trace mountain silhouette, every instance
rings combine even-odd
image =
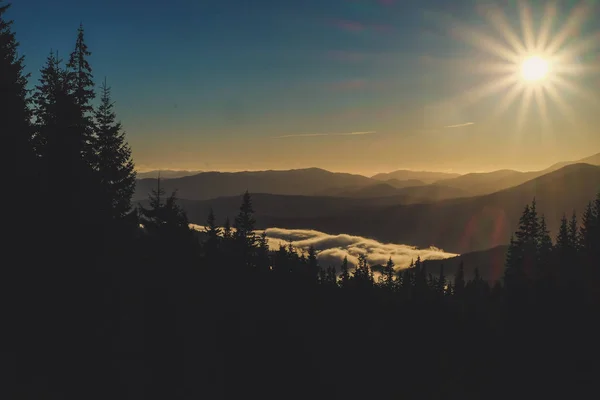
[[[446,200],[427,204],[393,205],[388,202],[395,197],[380,199],[345,199],[334,198],[324,201],[310,197],[296,198],[296,206],[287,213],[284,197],[270,198],[269,204],[260,204],[266,198],[257,196],[255,200],[256,209],[261,211],[257,216],[258,226],[312,229],[334,234],[345,233],[371,237],[377,240],[426,247],[434,245],[447,251],[459,254],[491,248],[500,245],[508,244],[510,233],[515,231],[523,206],[536,197],[539,212],[545,214],[551,234],[556,235],[562,214],[574,210],[581,214],[590,199],[594,198],[600,187],[600,167],[584,164],[574,164],[534,179],[523,184],[488,195]],[[278,203],[281,208],[279,214],[271,211]],[[302,210],[302,216],[297,215]]]
[[[486,280],[492,283],[500,279],[503,275],[505,267],[506,256],[508,251],[509,245],[501,245],[486,250],[467,253],[451,258],[443,260],[425,260],[424,264],[428,272],[436,276],[440,273],[441,266],[444,266],[444,272],[448,278],[453,279],[455,274],[458,272],[461,262],[463,263],[465,279],[470,280],[474,278],[475,274],[475,269],[477,268],[482,279]]]
[[[460,174],[454,173],[432,172],[424,171],[399,170],[388,173],[380,173],[372,176],[373,179],[381,181],[387,181],[393,179],[400,181],[413,180],[419,180],[425,183],[432,183],[443,179],[447,179],[454,178],[460,176]]]
[[[137,179],[145,179],[149,178],[152,179],[156,179],[160,175],[161,179],[171,179],[194,175],[204,172],[199,170],[190,170],[192,171],[184,170],[152,170],[154,171],[141,172],[137,172]]]
[[[485,173],[469,173],[455,178],[439,180],[435,183],[464,190],[471,192],[472,195],[482,195],[492,193],[518,185],[553,171],[558,170],[566,166],[578,163],[585,163],[593,165],[600,165],[600,153],[574,162],[561,162],[554,164],[548,168],[538,171],[532,171],[524,172],[512,170],[501,170]]]
[[[206,172],[191,176],[167,180],[163,186],[167,193],[178,190],[178,197],[190,200],[200,200],[226,196],[235,196],[247,190],[254,193],[264,193],[294,195],[312,195],[332,188],[363,187],[379,183],[374,180],[365,176],[342,173],[335,173],[317,168],[280,171],[271,170],[267,171],[226,173],[222,172]],[[150,191],[156,187],[156,179],[142,179],[137,182],[136,192],[134,199],[145,199]]]

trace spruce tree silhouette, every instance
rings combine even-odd
[[[383,270],[383,280],[385,287],[386,287],[390,290],[392,290],[394,286],[394,279],[395,271],[394,269],[395,265],[390,256]]]
[[[76,105],[79,109],[79,119],[77,122],[77,128],[81,130],[81,134],[84,139],[84,157],[92,167],[97,163],[96,156],[99,151],[96,147],[93,125],[93,108],[91,103],[95,98],[95,85],[93,80],[92,69],[87,59],[92,55],[85,42],[85,38],[83,24],[80,24],[77,32],[77,36],[74,50],[70,55],[67,65],[67,84],[69,88],[69,93],[74,97]]]
[[[241,257],[241,261],[247,265],[252,267],[254,260],[257,240],[255,232],[255,225],[256,221],[253,215],[254,213],[251,196],[247,190],[243,196],[242,204],[238,215],[235,219],[235,230],[233,234],[237,250],[237,254]]]
[[[207,237],[203,244],[204,250],[204,254],[209,265],[213,265],[217,261],[221,245],[221,228],[217,226],[216,219],[214,212],[211,207],[207,218],[205,230],[204,231]]]
[[[28,187],[35,187],[36,169],[36,161],[33,155],[33,150],[31,142],[32,131],[30,123],[31,116],[30,105],[27,89],[29,74],[24,74],[24,57],[18,54],[18,44],[15,34],[12,30],[13,21],[6,19],[5,15],[10,7],[0,0],[0,109],[2,113],[0,120],[0,129],[2,133],[5,149],[10,149],[5,156],[7,164],[14,168],[15,174],[7,174],[8,183],[7,187],[21,194],[23,198],[27,198],[25,194]],[[33,181],[24,184],[29,178]]]
[[[123,219],[132,208],[131,199],[135,190],[135,183],[136,175],[133,161],[131,157],[131,150],[125,139],[125,134],[122,130],[121,123],[116,121],[116,116],[114,110],[114,104],[111,100],[110,91],[105,79],[101,88],[102,92],[100,104],[95,112],[95,142],[94,151],[95,168],[99,175],[104,200],[104,204],[111,218],[117,220]],[[84,84],[81,92],[82,102],[91,94]]]

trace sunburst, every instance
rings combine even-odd
[[[543,124],[548,125],[548,103],[552,102],[567,120],[575,124],[576,117],[573,108],[565,98],[565,94],[574,95],[593,105],[600,105],[597,95],[588,89],[583,82],[585,75],[600,72],[597,58],[593,61],[584,61],[580,58],[600,48],[600,33],[581,35],[582,28],[587,19],[592,18],[595,11],[590,3],[585,1],[571,9],[564,23],[559,24],[557,20],[557,7],[555,2],[548,2],[540,15],[534,15],[531,7],[523,0],[518,3],[520,32],[513,29],[506,14],[498,6],[488,5],[481,9],[486,22],[495,31],[492,35],[460,23],[452,23],[451,30],[455,37],[490,56],[492,61],[478,64],[478,68],[469,68],[493,76],[493,78],[462,93],[452,100],[473,103],[491,95],[500,95],[500,101],[496,104],[493,115],[498,115],[504,112],[514,103],[520,103],[517,119],[517,129],[522,128],[532,104],[534,102]],[[538,29],[534,28],[533,17],[542,17]]]

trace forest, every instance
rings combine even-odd
[[[71,53],[51,51],[32,90],[11,22],[6,15],[9,6],[0,1],[0,122],[5,158],[13,171],[5,175],[8,221],[4,282],[9,380],[7,399],[122,399],[321,398],[325,399],[476,398],[565,395],[576,398],[597,391],[600,301],[600,192],[578,216],[563,217],[558,237],[550,237],[545,216],[536,211],[536,199],[523,207],[518,229],[511,238],[503,279],[489,283],[478,276],[466,282],[462,269],[454,277],[429,273],[418,257],[408,269],[398,270],[391,259],[379,269],[362,256],[356,269],[345,260],[341,265],[320,265],[314,247],[305,253],[289,245],[270,250],[265,235],[257,235],[251,193],[245,193],[236,218],[223,220],[210,211],[204,232],[193,231],[175,193],[165,193],[159,182],[143,208],[132,201],[136,180],[134,163],[105,78],[97,91],[83,26],[75,34]]]

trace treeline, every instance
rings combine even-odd
[[[354,269],[345,259],[339,266],[321,265],[315,248],[303,253],[290,243],[272,252],[265,236],[256,234],[251,195],[246,192],[236,219],[220,223],[211,211],[203,233],[192,230],[174,192],[166,194],[159,184],[146,208],[131,204],[135,175],[131,152],[116,116],[106,80],[97,94],[83,27],[77,31],[72,51],[64,60],[54,51],[50,52],[37,85],[30,92],[24,63],[5,6],[0,2],[0,130],[5,141],[6,158],[15,171],[6,175],[8,229],[5,302],[9,337],[6,355],[11,362],[9,398],[37,399],[92,398],[163,399],[260,397],[265,398],[473,398],[509,396],[527,390],[537,398],[564,390],[571,396],[594,387],[598,350],[600,196],[589,204],[581,222],[566,219],[554,244],[548,234],[543,217],[537,214],[535,201],[526,207],[510,247],[505,279],[491,285],[477,276],[466,282],[462,268],[454,278],[428,272],[419,258],[408,269],[397,271],[391,259],[383,266],[372,266],[364,255]]]

